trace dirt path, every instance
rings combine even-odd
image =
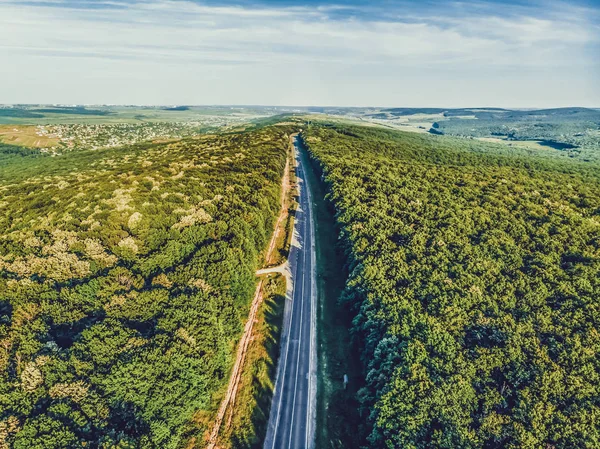
[[[262,301],[262,288],[263,282],[261,278],[258,284],[251,305],[249,315],[238,348],[235,361],[226,394],[221,403],[208,442],[207,449],[214,449],[218,447],[217,445],[220,429],[228,409],[230,410],[227,422],[229,426],[232,417],[239,384],[246,355],[249,344],[252,339],[252,332],[257,312]],[[288,214],[289,205],[288,196],[291,188],[289,180],[290,164],[293,159],[288,152],[284,174],[282,179],[281,208],[270,243],[265,256],[265,265],[268,266],[272,259],[279,233],[283,231],[282,226]],[[257,270],[258,275],[262,274],[269,269]],[[293,141],[294,135],[291,135],[289,144],[293,147]]]

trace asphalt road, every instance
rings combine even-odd
[[[289,257],[289,267],[292,283],[288,286],[277,378],[265,441],[264,449],[314,449],[316,413],[316,311],[317,304],[316,279],[316,256],[314,242],[314,224],[312,220],[312,201],[305,175],[305,157],[300,146],[300,138],[296,137],[295,143],[297,167],[296,171],[299,188],[299,206],[295,218],[295,230]]]

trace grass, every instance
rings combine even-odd
[[[41,136],[37,134],[38,131],[36,126],[10,125],[0,125],[0,142],[7,144],[33,148],[48,148],[58,145],[59,139],[55,137]]]
[[[354,448],[359,446],[360,440],[357,435],[361,420],[357,412],[358,404],[355,398],[358,390],[362,385],[358,354],[351,342],[350,328],[353,315],[349,309],[339,304],[338,300],[344,288],[347,275],[344,264],[344,259],[337,246],[338,236],[333,212],[329,204],[324,199],[326,189],[317,175],[319,168],[309,161],[307,166],[307,175],[312,191],[316,233],[317,263],[317,282],[319,302],[318,313],[318,358],[317,423],[316,447],[323,449]],[[344,374],[349,376],[348,390],[344,390],[343,381]]]
[[[243,368],[235,407],[231,408],[234,414],[226,416],[219,440],[219,449],[250,449],[262,447],[267,427],[274,385],[278,357],[280,352],[279,341],[282,326],[286,285],[285,278],[278,274],[268,276],[263,284],[263,301],[260,307],[254,327],[252,340],[249,346]]]
[[[293,232],[295,215],[297,206],[296,195],[292,194],[292,200],[287,209],[286,214],[276,238],[274,249],[267,266],[271,267],[271,266],[275,267],[283,263],[287,260],[289,254]]]
[[[279,228],[276,232],[275,246],[269,259],[266,263],[266,266],[277,266],[285,262],[288,258],[291,244],[294,227],[294,220],[296,211],[298,204],[298,194],[296,182],[295,163],[292,150],[293,146],[290,140],[290,147],[289,156],[290,160],[287,193],[283,199],[284,203],[283,207],[285,214]]]
[[[492,137],[479,137],[475,139],[482,141],[497,143],[509,146],[516,147],[520,147],[529,149],[542,150],[552,150],[550,147],[542,145],[540,140],[509,140],[500,138]]]

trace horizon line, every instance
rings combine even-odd
[[[462,107],[458,106],[395,106],[361,105],[351,106],[329,105],[283,105],[261,104],[208,104],[162,103],[137,104],[135,103],[0,103],[0,107],[15,107],[24,106],[28,107],[41,106],[49,106],[66,108],[85,107],[183,107],[193,108],[198,107],[262,108],[327,108],[350,109],[443,109],[451,110],[456,109],[482,110],[485,109],[508,110],[538,110],[561,109],[591,109],[596,110],[600,109],[600,105],[596,106],[580,106],[576,105],[564,106],[540,107],[533,106],[523,107],[476,106],[466,106]]]

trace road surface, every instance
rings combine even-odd
[[[288,261],[291,275],[286,300],[281,346],[276,383],[265,441],[263,449],[313,449],[315,438],[316,406],[316,311],[317,304],[316,279],[316,258],[314,238],[314,226],[312,214],[312,201],[309,186],[306,181],[305,170],[306,159],[299,139],[296,135],[294,142],[297,167],[296,171],[299,190],[299,206],[295,216],[294,233]]]

